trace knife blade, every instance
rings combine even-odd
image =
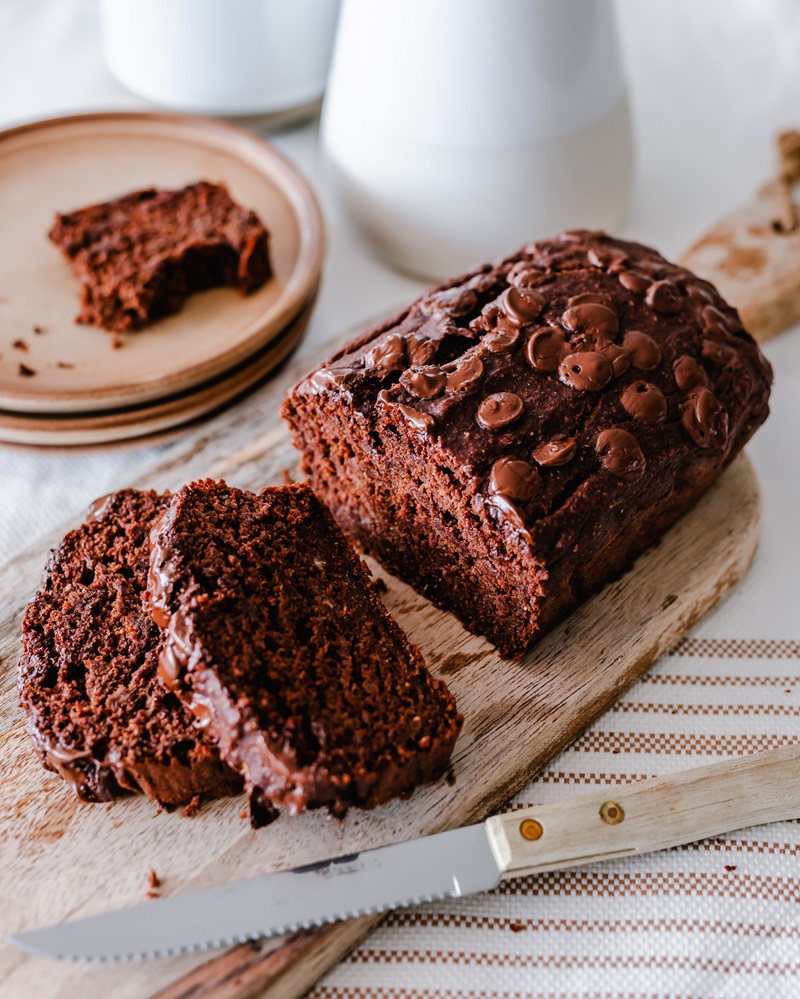
[[[28,932],[9,938],[10,943],[35,955],[74,960],[103,961],[135,960],[227,946],[393,908],[488,890],[500,883],[501,873],[484,825],[476,825],[286,871],[268,874],[168,898],[105,914]]]
[[[8,942],[35,955],[76,960],[103,961],[133,960],[226,946],[394,908],[489,890],[505,879],[668,848],[753,825],[800,817],[800,745],[792,745],[621,787],[607,788],[547,805],[522,809],[489,818],[486,822],[285,871],[263,875],[13,936]]]

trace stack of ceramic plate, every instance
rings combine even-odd
[[[101,443],[154,434],[209,414],[256,385],[297,346],[310,316],[319,282],[324,245],[321,215],[312,191],[296,170],[266,142],[244,131],[215,121],[174,115],[114,113],[55,119],[1,132],[0,136],[0,441],[47,445]],[[256,293],[243,297],[230,288],[216,289],[191,296],[181,312],[137,333],[114,337],[104,330],[74,323],[79,307],[79,285],[70,268],[46,236],[56,214],[149,186],[176,188],[200,179],[225,183],[236,201],[256,211],[269,230],[273,277]]]

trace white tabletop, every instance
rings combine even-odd
[[[785,822],[686,850],[544,878],[536,887],[423,910],[412,919],[392,919],[313,993],[317,997],[517,996],[739,999],[800,996],[800,920],[795,879],[800,826]],[[800,422],[800,329],[766,345],[776,373],[771,419],[748,448],[763,484],[765,511],[762,545],[754,567],[732,596],[695,631],[695,641],[661,662],[651,680],[635,686],[616,711],[592,726],[593,742],[571,748],[517,798],[521,801],[545,801],[581,790],[581,785],[629,780],[800,739],[800,693],[798,689],[800,532],[795,529],[800,481],[796,429]],[[747,198],[774,170],[773,137],[783,128],[800,125],[800,0],[620,0],[619,9],[636,136],[636,184],[630,217],[622,232],[675,256],[720,215]],[[0,126],[67,112],[143,106],[112,79],[101,60],[97,0],[0,0]],[[138,478],[155,460],[160,449],[152,446],[78,454],[0,448],[0,559],[6,560],[98,496]],[[414,297],[423,286],[378,264],[320,187],[330,242],[319,303],[301,351],[310,357],[320,341]],[[317,184],[315,124],[271,138]]]

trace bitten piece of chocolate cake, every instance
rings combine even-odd
[[[49,236],[68,259],[81,283],[81,310],[76,321],[116,332],[136,331],[160,318],[178,312],[191,293],[212,287],[231,286],[246,295],[261,287],[271,274],[267,230],[256,214],[235,203],[224,185],[200,181],[175,191],[147,189],[58,216]]]
[[[161,634],[143,605],[149,566],[151,525],[166,507],[170,496],[124,489],[96,502],[82,525],[68,534],[51,555],[40,589],[25,612],[22,634],[23,653],[18,666],[19,702],[28,716],[27,729],[44,766],[60,775],[80,798],[89,801],[107,801],[132,791],[141,792],[169,807],[183,803],[197,795],[212,797],[235,793],[241,786],[240,778],[221,761],[217,751],[194,725],[192,716],[156,676]]]
[[[393,572],[509,654],[521,653],[588,596],[626,568],[707,490],[767,416],[772,370],[734,311],[709,284],[646,247],[595,232],[576,231],[536,244],[430,291],[402,313],[347,345],[288,393],[283,410],[302,455],[302,469],[345,531]]]
[[[217,740],[222,757],[244,775],[250,797],[253,824],[264,824],[276,815],[276,804],[295,812],[324,805],[339,816],[350,806],[373,807],[439,775],[447,764],[462,722],[445,684],[429,675],[419,650],[409,643],[371,588],[369,572],[353,551],[323,504],[305,485],[268,488],[256,494],[205,479],[179,490],[153,531],[151,585],[154,617],[167,634],[160,664],[161,675],[195,715],[196,723]]]

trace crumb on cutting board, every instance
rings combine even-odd
[[[31,377],[35,375],[36,371],[24,364],[19,364],[18,371],[18,375],[25,377]]]
[[[56,366],[61,369],[75,369],[75,364],[61,361],[57,361]]]
[[[195,795],[184,808],[181,813],[183,817],[190,818],[194,817],[200,809],[200,795]]]
[[[14,341],[12,345],[14,349],[26,352],[30,349],[26,341],[20,338]]]
[[[46,328],[42,326],[37,324],[32,327],[33,333],[37,335],[45,334]]]

